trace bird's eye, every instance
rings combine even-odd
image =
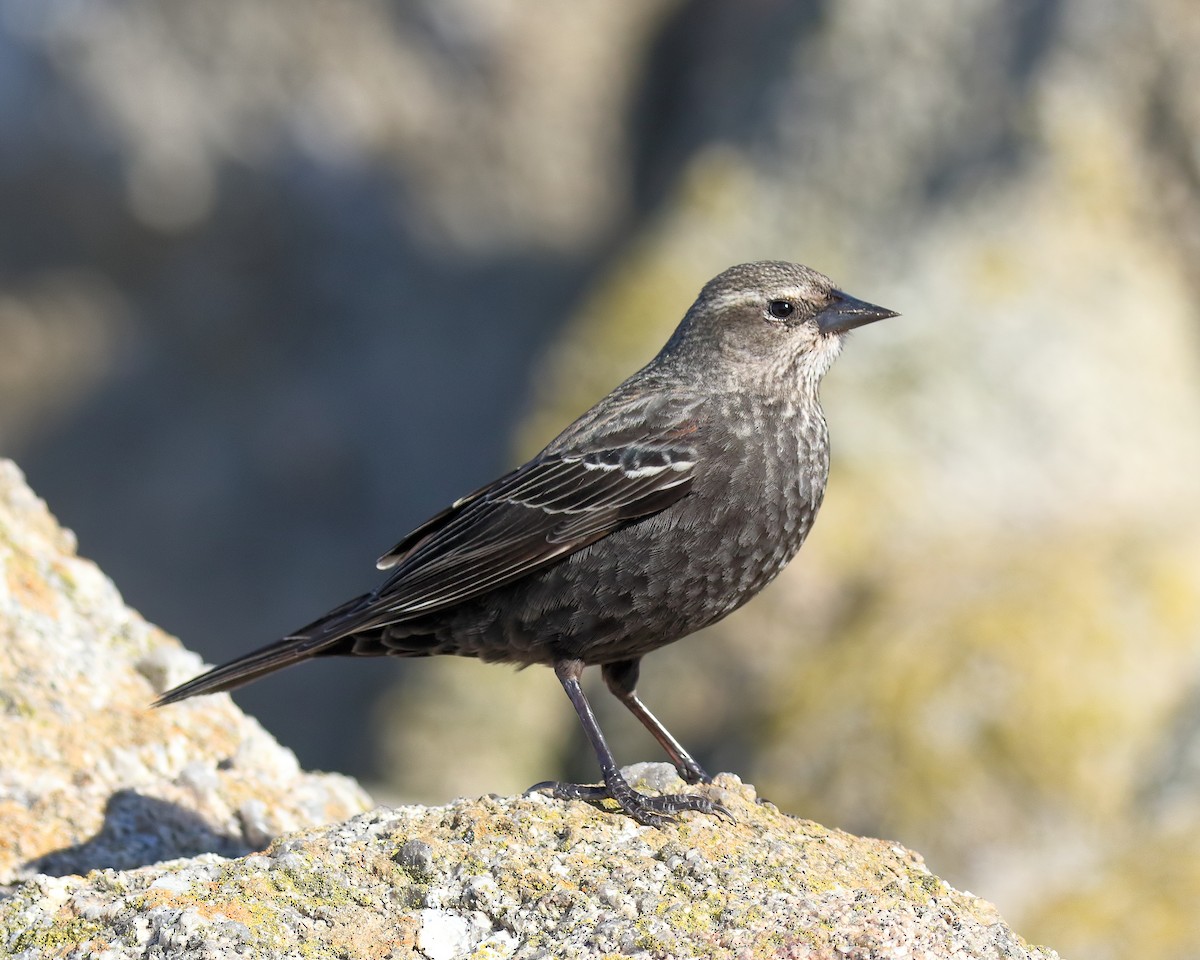
[[[788,318],[794,313],[795,307],[793,303],[787,300],[777,299],[769,302],[768,306],[768,310],[771,316],[780,320]]]

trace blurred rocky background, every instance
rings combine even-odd
[[[1010,923],[1071,957],[1194,956],[1200,874],[1200,12],[1194,0],[911,0],[425,0],[421,2],[0,0],[0,444],[133,604],[214,662],[275,637],[378,581],[370,562],[418,521],[525,455],[658,348],[703,281],[730,263],[768,256],[803,261],[905,316],[857,335],[824,389],[837,460],[823,515],[799,560],[760,600],[719,627],[649,658],[641,692],[709,769],[735,769],[786,810],[920,849],[935,872],[996,902]],[[410,801],[514,790],[554,775],[595,776],[569,706],[548,674],[437,660],[418,664],[330,663],[293,670],[237,694],[307,765],[354,773]],[[598,695],[621,762],[657,757],[645,734]]]

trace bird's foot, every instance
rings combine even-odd
[[[675,822],[680,814],[692,811],[714,816],[731,823],[736,822],[733,814],[724,806],[704,796],[689,794],[648,795],[634,789],[620,776],[603,785],[589,785],[549,781],[532,786],[527,792],[547,792],[557,800],[580,800],[595,804],[608,800],[614,800],[622,811],[641,824],[661,828]]]

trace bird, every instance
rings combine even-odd
[[[851,330],[898,313],[848,295],[815,269],[784,261],[760,261],[731,266],[706,284],[658,355],[569,425],[531,460],[456,501],[413,530],[376,562],[389,576],[382,584],[281,639],[215,668],[160,695],[154,706],[231,689],[302,661],[331,656],[466,656],[489,662],[551,666],[576,712],[600,766],[602,785],[548,782],[531,787],[561,800],[612,801],[637,823],[662,828],[690,811],[732,820],[729,810],[703,793],[649,794],[635,789],[621,773],[579,681],[585,667],[599,666],[608,690],[647,728],[687,785],[709,784],[712,778],[642,702],[637,687],[642,657],[723,618],[752,598],[780,573],[803,545],[823,500],[830,462],[828,432],[817,390]]]

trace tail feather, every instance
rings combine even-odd
[[[327,638],[313,639],[299,636],[285,638],[277,642],[217,667],[164,693],[152,705],[158,707],[177,702],[193,696],[221,692],[234,689],[270,673],[315,656],[320,648],[332,642]]]
[[[207,672],[165,692],[153,703],[154,707],[164,706],[195,696],[232,690],[268,674],[316,656],[341,651],[330,649],[340,646],[353,631],[351,616],[369,599],[368,595],[348,602],[296,633],[212,669]]]

